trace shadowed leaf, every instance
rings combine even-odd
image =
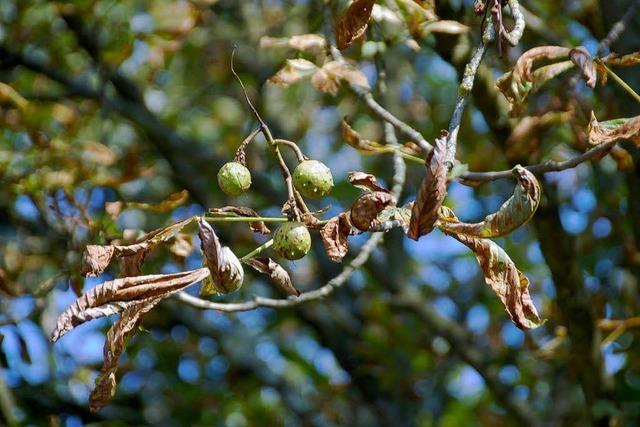
[[[341,262],[348,251],[348,237],[352,228],[348,213],[343,212],[329,220],[320,231],[320,234],[326,251],[329,258],[335,262]]]
[[[143,320],[144,315],[152,309],[163,299],[152,297],[147,299],[133,304],[123,311],[121,316],[107,332],[106,339],[103,351],[103,365],[96,380],[96,384],[89,397],[89,403],[92,411],[96,411],[102,408],[111,400],[115,393],[116,385],[116,381],[115,374],[117,370],[120,357],[124,351],[126,344],[136,333]]]
[[[357,199],[353,204],[350,211],[350,218],[353,225],[358,229],[362,231],[367,231],[378,222],[378,216],[387,206],[396,204],[395,198],[389,193],[385,191],[372,191],[364,194]]]
[[[370,19],[375,0],[354,0],[340,17],[337,22],[336,31],[337,46],[341,50],[345,49],[354,41],[364,36]]]
[[[572,62],[581,70],[583,79],[585,80],[587,86],[591,88],[595,88],[597,77],[595,67],[593,59],[590,54],[585,47],[581,46],[575,48],[570,51],[569,56]]]
[[[379,185],[375,176],[373,175],[358,171],[350,171],[348,174],[348,179],[351,185],[352,185],[366,191],[373,191],[390,192],[383,187]]]

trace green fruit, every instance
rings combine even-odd
[[[228,162],[221,167],[217,175],[217,177],[219,186],[224,193],[230,196],[237,196],[245,192],[251,186],[251,175],[249,170],[245,166],[238,162]]]
[[[296,260],[305,256],[311,248],[311,238],[308,230],[305,225],[299,222],[286,222],[275,232],[274,239],[273,248],[279,256],[283,257],[290,260]]]
[[[304,196],[310,198],[318,198],[323,197],[329,193],[333,187],[333,178],[330,169],[321,162],[314,160],[307,160],[302,162],[295,168],[293,176],[293,182],[296,189]]]

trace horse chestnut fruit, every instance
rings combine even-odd
[[[299,222],[286,222],[275,232],[274,239],[273,248],[278,255],[290,260],[296,260],[305,256],[311,248],[311,237],[306,226]]]
[[[296,189],[304,196],[310,198],[318,198],[323,197],[329,193],[333,187],[333,178],[330,170],[324,163],[314,160],[305,160],[296,167],[293,174],[293,182]]]
[[[228,162],[222,166],[218,172],[217,177],[219,186],[224,193],[230,196],[237,196],[245,192],[251,186],[251,175],[249,170],[245,166],[238,162]]]

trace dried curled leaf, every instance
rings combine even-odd
[[[250,217],[259,217],[256,211],[252,209],[247,207],[230,206],[226,206],[221,208],[213,208],[209,209],[209,213],[213,215],[220,216],[227,216]],[[250,231],[257,232],[263,234],[268,234],[271,232],[270,230],[263,221],[254,221],[249,223]]]
[[[596,118],[594,113],[592,112],[588,130],[589,142],[594,145],[623,140],[630,140],[640,147],[640,116],[636,116],[631,118],[623,118],[600,122]]]
[[[275,75],[268,79],[268,82],[275,85],[283,86],[287,86],[298,81],[299,80],[310,76],[316,72],[318,68],[315,64],[310,61],[303,59],[288,59],[286,65],[275,74]]]
[[[412,208],[412,213],[408,235],[412,239],[417,240],[423,235],[430,233],[434,229],[438,216],[438,211],[446,195],[447,171],[445,163],[446,153],[446,137],[436,138],[434,147],[428,155],[425,161],[426,171],[426,175],[423,179],[417,194],[416,200]]]
[[[535,176],[526,169],[518,165],[512,171],[518,181],[513,194],[496,212],[486,216],[483,221],[476,223],[453,222],[441,221],[438,227],[449,232],[483,238],[503,236],[512,232],[527,223],[532,217],[539,205],[541,194],[541,188]]]
[[[168,212],[183,204],[187,201],[189,197],[189,193],[187,190],[183,190],[183,191],[176,193],[171,194],[168,198],[158,203],[153,204],[153,203],[128,202],[124,202],[124,207],[132,207],[155,212]]]
[[[157,298],[153,297],[133,304],[124,311],[121,316],[107,332],[106,339],[103,351],[103,365],[96,380],[96,384],[89,397],[90,410],[96,411],[102,408],[111,400],[115,393],[116,383],[115,374],[117,370],[120,357],[124,351],[126,344],[137,332],[142,322],[144,316],[160,302],[162,298]]]
[[[246,264],[249,265],[259,272],[268,275],[272,281],[281,292],[288,296],[293,296],[291,295],[300,296],[300,291],[295,288],[287,271],[280,265],[272,259],[268,257],[256,257],[248,259],[242,261]]]
[[[336,32],[337,45],[340,50],[344,50],[354,41],[364,36],[369,22],[375,1],[373,0],[354,0],[340,17],[337,23]]]
[[[139,302],[151,298],[164,298],[202,280],[209,275],[208,269],[202,268],[195,270],[171,274],[162,274],[121,278],[105,282],[93,288],[80,297],[59,316],[55,329],[52,334],[52,341],[56,341],[75,327],[87,321],[121,312]]]
[[[342,119],[341,126],[342,136],[344,140],[347,144],[361,152],[366,153],[377,153],[385,151],[385,147],[381,144],[377,142],[364,139],[353,129],[345,119]]]
[[[211,225],[201,218],[198,220],[198,234],[200,238],[202,251],[208,268],[211,274],[211,281],[204,282],[201,292],[202,295],[209,295],[215,293],[226,294],[237,290],[241,287],[245,273],[239,260],[229,247],[223,247]]]
[[[358,229],[362,231],[367,231],[378,222],[378,216],[387,206],[396,204],[395,198],[389,193],[385,191],[371,191],[373,192],[368,192],[359,197],[353,204],[351,208],[350,215],[351,223]]]
[[[463,34],[469,31],[471,28],[457,21],[449,20],[439,20],[437,21],[429,22],[422,25],[421,30],[423,36],[429,33],[459,34]]]
[[[352,227],[348,213],[343,212],[329,220],[320,231],[321,238],[329,259],[335,262],[341,262],[348,251],[348,237],[351,231]]]
[[[525,108],[528,95],[537,91],[544,83],[574,66],[572,61],[563,61],[544,66],[532,71],[534,63],[541,60],[548,60],[567,59],[571,49],[558,46],[541,46],[526,51],[517,61],[513,70],[506,73],[496,81],[496,85],[510,103],[510,115],[515,116],[520,114]]]
[[[319,91],[333,95],[337,94],[341,81],[344,81],[351,85],[360,87],[369,88],[369,84],[366,77],[363,73],[353,66],[344,62],[332,61],[327,62],[320,68],[311,62],[303,59],[297,59],[293,60],[287,60],[287,65],[268,80],[269,83],[281,86],[288,86],[302,79],[310,76],[312,85]]]
[[[375,176],[373,175],[358,171],[350,171],[348,174],[348,179],[350,183],[354,186],[366,191],[373,191],[390,192],[383,187],[379,185]]]
[[[326,48],[326,42],[323,36],[315,34],[305,34],[303,35],[298,35],[287,38],[276,38],[264,36],[260,39],[260,48],[289,47],[303,52],[316,53],[322,53]]]
[[[574,64],[581,70],[583,78],[585,81],[587,86],[591,88],[595,88],[597,77],[594,62],[592,57],[586,48],[582,46],[577,47],[573,49],[572,48],[569,54],[569,57]]]
[[[108,266],[114,256],[123,257],[123,276],[137,275],[146,254],[162,243],[177,235],[182,229],[193,221],[192,217],[179,222],[153,231],[143,236],[134,243],[129,245],[88,245],[83,256],[82,274],[86,277],[93,277],[102,273]]]
[[[486,282],[500,299],[513,323],[519,328],[524,330],[536,328],[545,322],[540,318],[534,305],[528,289],[529,281],[517,268],[506,252],[493,241],[466,235],[453,233],[443,229],[445,233],[455,238],[473,251],[484,274]],[[441,207],[441,217],[452,223],[458,220],[455,215],[449,208]]]

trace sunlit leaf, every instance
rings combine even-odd
[[[451,222],[441,221],[438,227],[453,233],[485,238],[502,236],[510,233],[526,224],[532,217],[539,205],[541,194],[541,188],[535,176],[526,169],[517,165],[512,171],[518,181],[513,194],[496,212],[486,216],[483,221],[476,223]]]
[[[91,289],[80,297],[59,316],[54,330],[51,337],[52,341],[56,341],[76,326],[88,321],[120,312],[142,301],[157,297],[164,298],[202,280],[209,275],[209,270],[205,268],[172,274],[160,274],[144,276],[126,277],[105,282]]]
[[[351,231],[352,227],[348,213],[343,212],[329,220],[320,231],[321,238],[329,259],[335,262],[341,262],[348,251],[348,237]]]
[[[215,293],[226,294],[238,290],[242,285],[244,275],[244,271],[239,260],[229,247],[222,246],[213,228],[204,219],[200,218],[198,222],[198,234],[200,238],[202,251],[208,268],[211,273],[211,280],[204,283],[201,291],[201,295],[209,295]]]
[[[528,289],[529,281],[517,268],[505,251],[494,242],[490,240],[447,231],[443,229],[445,233],[455,238],[473,251],[485,276],[485,280],[499,298],[513,323],[519,328],[525,330],[537,327],[545,322],[540,318],[534,305]],[[455,215],[449,208],[441,207],[441,214],[450,224],[458,220]]]
[[[594,145],[623,140],[630,140],[640,147],[640,116],[636,116],[631,118],[621,118],[602,122],[598,122],[593,111],[588,130],[589,142]]]

